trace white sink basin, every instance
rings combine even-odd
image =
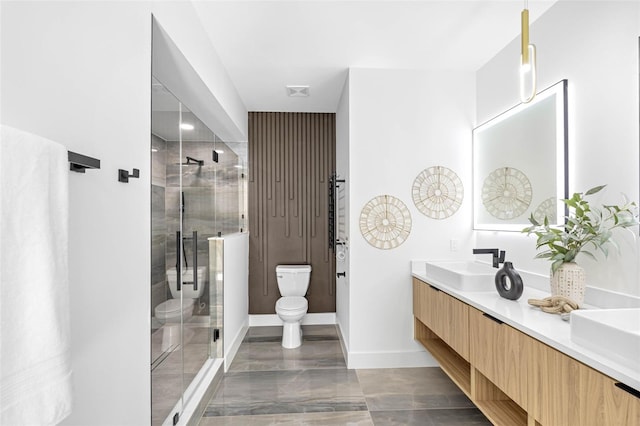
[[[571,312],[571,340],[578,345],[585,347],[637,372],[640,373],[640,308],[626,309],[580,310]]]
[[[431,262],[426,262],[426,276],[441,283],[463,291],[481,292],[496,291],[494,278],[498,269],[492,267],[488,265],[471,261],[435,261]]]

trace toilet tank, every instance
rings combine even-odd
[[[172,297],[175,298],[180,298],[180,292],[183,298],[196,299],[204,294],[205,281],[207,266],[197,267],[198,281],[197,290],[193,290],[193,268],[191,267],[182,268],[182,280],[183,284],[180,291],[177,290],[176,269],[175,267],[167,270],[167,278]]]
[[[278,286],[281,296],[305,296],[308,289],[310,279],[311,267],[310,265],[278,265],[276,268],[276,273]]]

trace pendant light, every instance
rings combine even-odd
[[[524,8],[521,13],[521,61],[519,73],[520,91],[520,99],[523,103],[527,103],[533,100],[536,94],[536,49],[535,45],[529,43],[529,18],[528,1],[525,0]]]

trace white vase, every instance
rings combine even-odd
[[[579,305],[583,305],[586,286],[586,277],[584,269],[572,261],[561,265],[551,276],[551,292],[552,296],[560,295],[569,298]]]

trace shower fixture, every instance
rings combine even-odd
[[[181,163],[181,165],[195,165],[202,166],[204,165],[204,161],[202,160],[198,160],[188,156],[186,157],[187,161],[186,163]]]

